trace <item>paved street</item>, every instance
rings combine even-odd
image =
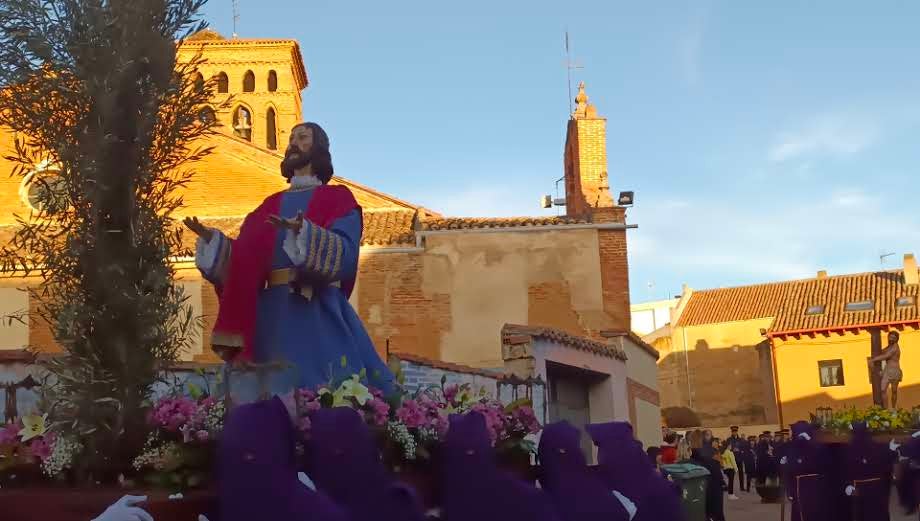
[[[756,492],[751,494],[741,493],[738,501],[725,500],[726,521],[780,521],[780,505],[772,504],[762,504]],[[916,521],[916,517],[905,516],[893,496],[891,511],[891,521]],[[791,521],[787,504],[785,519],[781,521]]]

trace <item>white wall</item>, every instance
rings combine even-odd
[[[671,309],[676,307],[678,299],[649,302],[631,305],[631,330],[640,336],[646,335],[670,323],[670,317]]]

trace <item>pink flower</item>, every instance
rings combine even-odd
[[[459,385],[453,384],[445,387],[443,391],[444,397],[447,402],[453,402],[457,396],[459,392]]]
[[[17,440],[21,427],[18,423],[11,423],[6,426],[0,430],[0,445],[13,443]]]
[[[372,395],[376,398],[383,398],[384,395],[382,390],[373,387],[369,387],[369,389]]]
[[[379,398],[375,398],[366,403],[372,415],[373,424],[376,426],[382,426],[387,423],[390,407],[388,403]]]
[[[206,430],[198,430],[195,435],[197,439],[199,442],[203,442],[208,441],[208,440],[210,436],[208,431]]]
[[[307,433],[311,428],[311,421],[309,417],[305,416],[299,418],[297,424],[297,428],[302,432]]]
[[[499,439],[504,433],[504,413],[499,404],[479,403],[470,408],[473,411],[478,412],[484,416],[490,436],[493,442]]]
[[[404,401],[402,405],[396,412],[396,417],[409,428],[417,428],[422,426],[425,422],[425,415],[423,410],[417,401],[410,399]]]
[[[180,397],[176,398],[163,398],[155,404],[149,415],[148,420],[153,426],[163,428],[173,432],[179,432],[182,427],[191,419],[195,417],[198,410],[198,404],[192,399],[185,397]]]
[[[35,438],[28,447],[32,455],[42,461],[46,460],[51,454],[53,447],[53,439],[49,440],[45,438]]]
[[[541,426],[532,408],[528,406],[521,406],[512,411],[511,417],[514,431],[520,431],[524,435],[537,433],[541,430]]]

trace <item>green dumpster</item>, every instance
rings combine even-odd
[[[688,463],[662,465],[661,469],[664,475],[668,476],[681,487],[682,495],[682,501],[687,521],[706,521],[706,511],[705,507],[707,484],[709,473],[704,467]]]

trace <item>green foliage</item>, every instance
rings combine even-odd
[[[182,254],[181,229],[172,215],[183,203],[176,191],[191,180],[188,165],[211,151],[196,145],[197,139],[212,132],[214,123],[197,116],[216,88],[214,82],[196,86],[193,75],[201,59],[176,66],[176,40],[204,27],[196,15],[206,0],[0,0],[0,122],[15,132],[14,176],[27,178],[37,207],[31,216],[17,216],[18,230],[0,255],[0,267],[7,274],[40,276],[45,282],[29,296],[39,302],[36,320],[48,323],[66,354],[47,363],[53,378],[53,415],[85,439],[85,472],[129,462],[132,440],[143,441],[136,431],[143,422],[143,407],[164,364],[175,361],[191,340],[189,335],[194,321],[181,288],[175,281],[171,259]]]

